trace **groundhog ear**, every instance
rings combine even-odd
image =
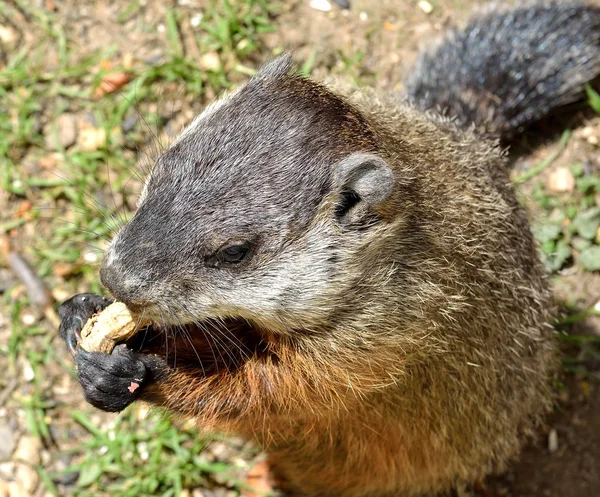
[[[336,218],[344,224],[359,221],[369,214],[369,208],[387,199],[393,191],[394,183],[393,171],[383,159],[373,154],[365,153],[355,153],[345,158],[335,166],[334,177],[334,188],[340,193],[340,200],[335,211]]]
[[[260,68],[252,80],[257,81],[274,79],[289,74],[293,67],[293,59],[290,53],[285,53],[270,60],[260,67]]]

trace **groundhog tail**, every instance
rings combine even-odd
[[[474,126],[482,131],[509,140],[532,124],[546,117],[559,108],[584,98],[586,84],[594,81],[600,74],[600,7],[569,1],[538,1],[506,9],[493,4],[471,19],[463,29],[450,31],[433,50],[423,53],[405,82],[408,97],[415,105],[424,110],[432,109],[452,118],[462,127]]]

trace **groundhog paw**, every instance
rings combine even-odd
[[[65,302],[59,307],[58,312],[61,319],[59,330],[60,337],[64,340],[71,355],[74,356],[77,354],[77,345],[81,337],[80,336],[81,331],[88,319],[93,315],[101,311],[113,302],[112,299],[89,293],[85,293],[76,295]]]
[[[79,381],[82,387],[86,401],[95,407],[108,412],[117,412],[122,410],[139,397],[147,378],[147,367],[137,356],[124,345],[118,345],[111,354],[95,352],[88,352],[78,347],[75,357],[77,365]]]

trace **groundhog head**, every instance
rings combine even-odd
[[[101,280],[115,297],[148,317],[173,325],[208,319],[240,318],[266,326],[275,332],[288,333],[297,328],[313,329],[323,322],[339,302],[344,302],[344,292],[362,278],[369,265],[355,263],[370,243],[374,243],[379,228],[390,222],[380,211],[395,189],[395,177],[379,148],[377,136],[365,117],[352,105],[323,86],[292,73],[291,57],[284,55],[267,64],[243,88],[208,107],[156,161],[146,183],[135,215],[114,238],[101,267]]]

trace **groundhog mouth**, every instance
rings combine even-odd
[[[197,323],[173,326],[151,326],[143,328],[127,341],[126,345],[133,350],[146,354],[157,355],[165,359],[172,368],[193,368],[208,374],[224,371],[237,369],[249,359],[267,353],[268,345],[264,340],[260,331],[254,324],[242,319],[227,318],[225,319],[208,319]]]

